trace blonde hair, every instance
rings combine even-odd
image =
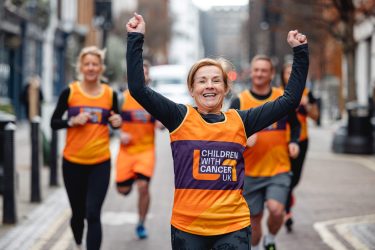
[[[209,58],[205,58],[198,61],[194,64],[192,66],[188,74],[187,81],[188,89],[191,90],[193,89],[194,78],[196,73],[201,67],[208,66],[215,66],[219,68],[222,74],[224,82],[225,88],[228,91],[231,87],[231,81],[229,80],[228,73],[230,71],[234,68],[232,63],[228,60],[224,58],[219,58],[215,59]]]
[[[77,77],[79,80],[83,80],[83,76],[81,70],[80,71],[82,59],[87,55],[94,55],[98,57],[102,66],[102,72],[106,71],[105,70],[105,66],[104,64],[106,49],[104,49],[102,50],[95,46],[87,46],[89,47],[84,47],[81,51],[77,59],[76,65],[76,69]],[[101,75],[100,78],[98,79],[101,79]]]

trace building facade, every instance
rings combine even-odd
[[[169,64],[181,64],[185,65],[189,67],[198,59],[202,56],[202,42],[200,37],[199,28],[200,19],[199,18],[199,11],[197,7],[193,4],[192,0],[171,0],[169,8],[172,22],[171,33],[171,38],[169,46],[168,61]]]
[[[375,104],[374,94],[375,92],[375,16],[370,16],[363,20],[356,25],[354,29],[354,36],[357,43],[356,54],[356,61],[355,59],[356,66],[356,70],[355,74],[356,76],[357,90],[358,100],[359,104],[368,106],[369,97],[372,98],[373,102],[371,105]]]
[[[215,6],[201,15],[202,21],[201,29],[202,33],[204,48],[204,57],[223,57],[229,60],[234,65],[237,70],[240,70],[247,65],[249,61],[248,54],[249,48],[248,43],[248,39],[246,39],[247,33],[244,32],[244,28],[248,19],[248,6]]]
[[[1,17],[0,30],[0,109],[16,114],[17,117],[24,117],[23,107],[21,101],[21,93],[29,78],[35,75],[42,76],[42,71],[43,39],[44,41],[43,33],[48,24],[49,5],[42,1],[29,2],[31,1],[18,2],[12,1],[0,1],[0,13]]]

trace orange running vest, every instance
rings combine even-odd
[[[124,95],[124,102],[122,106],[122,110],[121,114],[123,122],[121,129],[125,132],[131,134],[132,138],[130,144],[125,145],[121,144],[120,153],[123,150],[127,151],[130,154],[134,154],[154,149],[155,127],[155,120],[130,94],[128,90],[126,90],[123,95]]]
[[[301,125],[301,131],[299,139],[299,141],[302,141],[308,139],[308,132],[307,115],[307,111],[303,105],[300,105],[297,109],[297,116],[299,121]],[[309,90],[306,88],[305,88],[303,93],[303,97],[308,97]]]
[[[300,131],[300,135],[299,140],[300,142],[305,140],[308,139],[308,132],[307,115],[307,111],[303,105],[299,105],[299,106],[296,111],[297,117],[301,127]],[[303,92],[302,98],[303,97],[308,97],[309,90],[306,87]],[[288,123],[287,126],[287,140],[290,140],[290,127]],[[282,87],[281,90],[283,90]]]
[[[233,109],[224,113],[225,121],[217,123],[207,123],[193,107],[187,105],[188,111],[181,125],[174,131],[170,133],[172,152],[174,161],[175,183],[174,204],[172,214],[171,224],[178,229],[189,233],[207,236],[224,234],[238,230],[250,225],[250,213],[246,202],[242,195],[244,179],[244,172],[243,151],[246,145],[246,135],[243,123],[237,112]]]
[[[75,82],[69,85],[70,93],[68,100],[68,118],[75,116],[82,112],[87,112],[91,114],[91,118],[88,123],[82,126],[71,127],[67,129],[67,135],[66,144],[63,155],[65,159],[74,163],[90,165],[100,163],[110,159],[109,138],[108,118],[109,118],[113,102],[113,90],[107,85],[101,83],[102,91],[100,95],[96,96],[91,96],[84,93],[80,86],[79,82]]]
[[[245,162],[245,175],[253,177],[270,177],[282,173],[289,172],[291,167],[290,164],[288,149],[287,132],[287,116],[283,117],[283,118],[257,133],[257,137],[255,145],[251,147],[246,147],[244,154]],[[251,94],[249,90],[245,90],[239,94],[240,104],[240,109],[244,110],[260,106],[267,102],[272,101],[276,99],[283,94],[282,90],[276,88],[272,88],[272,92],[270,97],[264,100],[258,100]]]

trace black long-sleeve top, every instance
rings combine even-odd
[[[68,122],[68,120],[62,118],[65,112],[67,111],[68,107],[68,100],[70,93],[70,88],[67,87],[67,88],[62,91],[60,95],[55,109],[51,118],[51,120],[50,124],[51,128],[55,130],[69,127]],[[119,112],[117,97],[117,92],[113,90],[112,110],[116,113],[118,114]],[[117,128],[112,127],[115,129]]]
[[[298,143],[300,135],[301,129],[301,125],[297,117],[297,113],[294,109],[288,113],[287,118],[287,122],[289,123],[290,127],[290,142]],[[269,98],[272,94],[272,88],[270,88],[270,92],[268,94],[264,95],[259,95],[254,92],[250,89],[248,90],[252,95],[255,98],[259,100],[264,100]],[[236,109],[240,109],[240,101],[239,97],[235,97],[232,101],[229,107],[229,108]]]
[[[126,60],[128,68],[127,72],[128,76],[128,84],[131,95],[154,117],[162,123],[170,132],[175,130],[182,122],[187,112],[187,107],[182,104],[178,104],[168,99],[145,85],[143,69],[142,47],[144,40],[144,35],[136,32],[128,33]],[[291,76],[283,95],[274,101],[270,102],[258,107],[247,110],[237,110],[244,124],[247,137],[277,121],[290,112],[298,107],[305,85],[308,69],[309,62],[308,53],[308,46],[305,44],[293,48],[294,57]],[[210,123],[219,122],[224,120],[224,114],[201,114],[203,119]]]

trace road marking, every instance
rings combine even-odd
[[[68,204],[64,190],[61,188],[52,194],[40,205],[29,214],[27,219],[13,228],[8,231],[0,240],[0,249],[4,250],[23,249],[30,249],[35,243],[43,232],[47,231],[49,227],[54,221],[68,206]]]
[[[309,152],[307,156],[308,158],[312,158],[316,160],[326,160],[345,161],[349,161],[355,163],[356,163],[371,170],[375,172],[375,158],[372,158],[372,156],[368,156],[370,157],[368,158],[362,156],[354,155],[342,155],[344,154],[337,155],[332,153],[322,152]]]
[[[32,250],[38,250],[43,249],[43,247],[52,237],[58,230],[69,218],[71,214],[70,211],[70,209],[66,209],[62,214],[62,215],[58,217],[54,224],[49,227],[45,234],[43,234],[33,246],[31,249]]]
[[[101,220],[103,224],[114,226],[117,226],[125,224],[134,224],[134,225],[138,223],[139,217],[138,213],[124,212],[120,212],[106,211],[102,213]],[[153,217],[153,215],[148,213],[147,217],[148,219]]]
[[[101,220],[103,225],[117,226],[125,224],[134,224],[134,225],[138,223],[138,213],[124,212],[116,212],[106,211],[102,213]],[[51,248],[51,250],[57,250],[68,249],[71,244],[74,244],[74,242],[70,227],[67,227],[66,229],[56,242]],[[148,214],[146,218],[152,218],[153,216],[152,214]],[[39,250],[40,248],[38,249],[32,249],[35,250]],[[69,212],[68,215],[70,214]]]
[[[330,220],[322,222],[318,222],[314,223],[313,228],[317,231],[324,242],[334,250],[348,250],[345,245],[341,243],[329,229],[329,227],[335,228],[336,232],[346,240],[349,244],[353,246],[354,249],[361,249],[365,250],[369,248],[356,237],[347,229],[349,224],[351,225],[355,225],[367,223],[375,223],[375,214],[370,215],[342,218],[334,220]],[[365,248],[360,247],[365,245]],[[343,228],[346,226],[346,229]]]
[[[347,223],[345,224],[340,224],[335,226],[336,231],[346,239],[354,248],[354,249],[369,250],[371,250],[357,238],[354,236],[350,230],[350,226],[354,225],[356,224],[351,223]]]
[[[319,222],[315,223],[314,222],[313,228],[318,232],[324,243],[328,245],[330,247],[335,250],[348,250],[329,230],[327,227],[330,225],[329,223]]]
[[[59,250],[68,249],[70,244],[75,244],[74,241],[70,226],[69,228],[68,226],[61,236],[57,242],[52,246],[50,250]]]

